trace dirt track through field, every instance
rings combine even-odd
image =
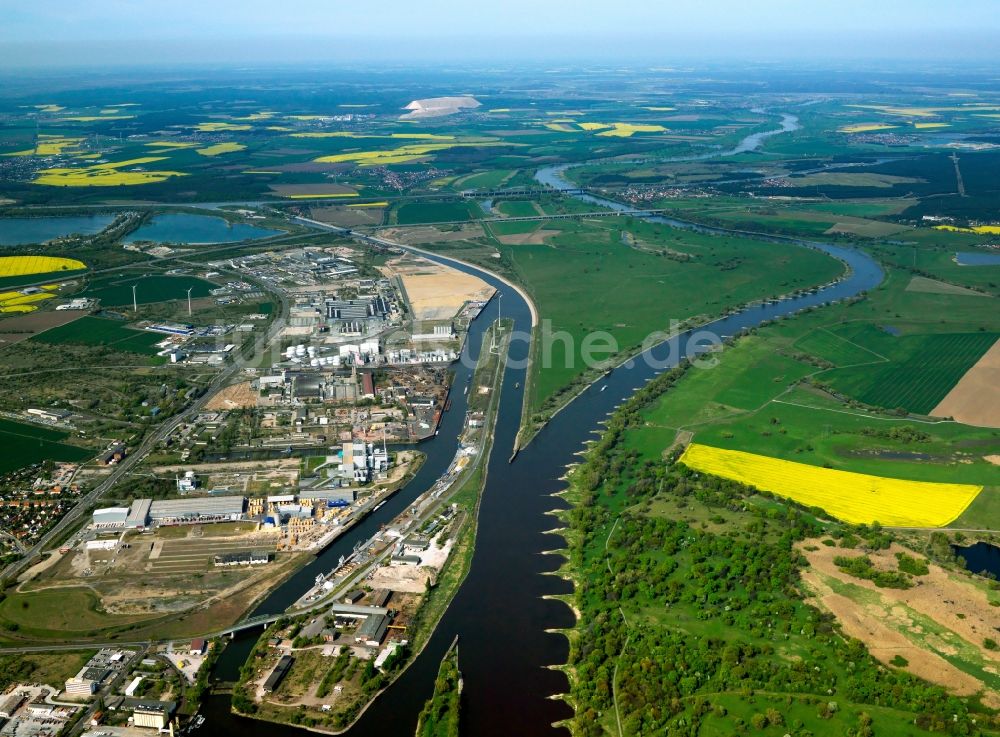
[[[934,409],[930,414],[941,417],[952,417],[956,420],[965,424],[981,427],[1000,427],[1000,340],[998,340],[960,380]]]

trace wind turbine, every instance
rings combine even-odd
[[[187,291],[188,310],[189,318],[192,314],[191,299],[191,292],[194,287],[190,287]]]
[[[133,296],[133,300],[134,312],[137,312],[137,298],[136,294],[137,284],[133,284],[132,286]]]

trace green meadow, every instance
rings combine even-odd
[[[57,461],[81,461],[93,455],[92,451],[62,442],[69,435],[65,432],[26,423],[15,422],[7,419],[0,419],[0,441],[4,450],[0,460],[0,473],[6,473],[30,464],[49,459]]]
[[[155,355],[159,350],[154,346],[164,338],[162,334],[130,328],[124,322],[111,319],[86,316],[70,323],[50,329],[31,339],[56,345],[67,343],[108,346],[117,350],[150,355]]]

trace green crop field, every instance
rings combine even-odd
[[[397,222],[402,225],[468,220],[482,215],[473,203],[461,201],[463,202],[442,202],[408,203],[401,206],[396,212]]]
[[[82,295],[88,297],[100,299],[103,307],[118,306],[129,306],[133,304],[132,286],[136,285],[136,302],[140,304],[148,304],[172,300],[186,299],[189,287],[193,299],[207,296],[216,285],[202,279],[188,276],[125,276],[117,275],[92,280]]]
[[[20,423],[0,418],[0,443],[4,449],[0,461],[0,473],[5,473],[27,465],[49,459],[57,461],[82,461],[93,455],[91,451],[62,442],[67,436],[66,432],[24,423]]]
[[[477,173],[458,179],[451,183],[451,186],[459,190],[486,190],[498,188],[514,173],[512,170],[503,169],[495,170]]]
[[[146,331],[137,330],[127,327],[125,323],[116,320],[86,316],[73,322],[46,331],[31,339],[51,344],[74,343],[89,345],[104,345],[123,351],[152,355],[158,352],[154,345],[164,339],[163,335]]]
[[[539,213],[535,206],[535,202],[522,200],[500,201],[494,205],[495,209],[504,215],[510,217],[537,217]]]
[[[837,390],[871,405],[888,408],[902,408],[921,414],[929,414],[964,375],[1000,337],[997,333],[975,333],[908,335],[895,338],[870,325],[852,326],[845,336],[854,343],[886,356],[888,361],[880,364],[832,371],[823,380]],[[886,338],[879,336],[880,331]]]

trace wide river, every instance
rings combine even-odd
[[[551,495],[565,486],[559,479],[606,415],[662,370],[699,350],[688,332],[674,342],[672,352],[663,346],[650,350],[650,361],[636,359],[616,369],[559,412],[512,463],[508,462],[520,422],[525,369],[507,366],[494,446],[480,512],[477,542],[470,572],[423,652],[363,715],[348,734],[367,737],[409,737],[414,734],[418,712],[430,694],[440,658],[456,634],[460,636],[460,664],[464,678],[462,734],[477,737],[502,737],[568,734],[550,725],[572,715],[566,703],[548,697],[568,689],[564,675],[545,666],[565,663],[569,655],[566,639],[545,630],[573,626],[574,616],[564,604],[541,597],[571,591],[571,585],[552,575],[563,559],[545,552],[563,545],[562,538],[546,533],[559,523],[549,512],[565,504]],[[456,390],[438,436],[420,446],[429,457],[412,483],[272,593],[253,614],[283,611],[310,587],[317,573],[331,570],[341,554],[349,553],[356,542],[365,540],[435,482],[453,457],[466,408],[464,396]],[[764,240],[820,249],[848,265],[846,278],[816,293],[766,305],[755,305],[703,327],[719,335],[731,335],[774,318],[829,301],[847,298],[877,286],[883,278],[879,266],[867,256],[852,249],[768,236]],[[209,697],[202,710],[208,721],[201,731],[219,735],[280,736],[304,733],[298,729],[236,717],[229,712],[229,696]],[[516,330],[527,333],[532,325],[528,306],[518,294],[485,271],[438,256],[428,257],[484,279],[503,293],[502,316],[514,319]],[[231,641],[217,663],[214,678],[233,681],[260,632],[256,631]],[[491,308],[472,324],[466,350],[478,351],[484,329],[495,316]],[[560,188],[571,186],[563,177],[564,166],[539,170],[537,180]],[[754,149],[766,137],[759,132],[722,156]],[[521,366],[529,348],[524,341],[512,343],[509,357]],[[672,226],[714,233],[729,232],[661,218]],[[587,195],[579,195],[594,204],[626,211],[626,206]],[[463,387],[471,369],[459,362],[455,386]],[[782,127],[771,135],[794,129],[795,118],[783,115]]]

